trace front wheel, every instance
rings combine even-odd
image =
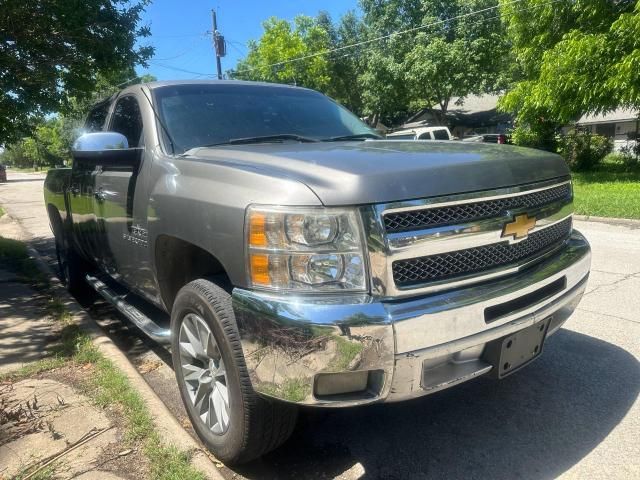
[[[172,310],[171,323],[173,364],[182,399],[195,430],[201,439],[218,459],[227,464],[238,464],[252,460],[277,447],[289,437],[295,425],[297,414],[296,406],[269,401],[258,396],[252,387],[245,363],[230,296],[225,290],[208,280],[200,279],[187,284],[179,291]]]

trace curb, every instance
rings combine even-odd
[[[640,228],[640,220],[634,219],[628,219],[609,217],[605,217],[585,215],[575,215],[574,213],[573,217],[575,220],[588,222],[601,223],[613,225],[625,226],[636,229],[636,228]]]
[[[46,275],[51,285],[51,292],[57,297],[62,300],[76,323],[89,334],[93,342],[101,353],[125,374],[131,385],[142,397],[153,419],[154,425],[163,442],[176,447],[191,454],[191,465],[205,475],[208,479],[223,480],[222,476],[205,449],[184,429],[127,358],[111,340],[103,334],[101,329],[95,322],[68,292],[57,277],[53,275],[50,267],[33,247],[27,245],[28,252],[37,265],[40,271]]]

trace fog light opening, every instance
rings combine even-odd
[[[323,373],[315,375],[314,388],[314,395],[318,398],[337,396],[369,397],[379,395],[382,387],[384,374],[383,370],[360,371],[332,373]]]

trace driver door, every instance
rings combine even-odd
[[[131,93],[117,99],[111,117],[108,130],[124,135],[127,139],[129,148],[122,151],[123,155],[110,161],[105,160],[99,166],[95,179],[94,210],[100,236],[101,252],[100,260],[102,269],[119,282],[135,288],[136,284],[136,271],[147,257],[148,247],[146,224],[146,207],[142,213],[143,218],[136,214],[136,206],[139,198],[146,196],[145,187],[140,180],[140,174],[144,153],[143,124],[140,108],[137,98]]]

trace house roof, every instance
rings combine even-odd
[[[635,121],[640,115],[640,111],[636,111],[636,110],[620,108],[610,112],[601,114],[585,114],[575,123],[578,125],[584,125],[604,123],[610,123],[630,121]]]
[[[485,94],[483,95],[472,95],[464,97],[460,101],[460,97],[453,97],[450,102],[448,111],[468,115],[496,110],[499,97],[499,95]],[[431,108],[439,108],[439,105],[435,105]]]
[[[450,124],[473,126],[481,126],[511,121],[511,115],[497,111],[497,106],[499,95],[489,94],[483,95],[470,95],[461,99],[460,97],[452,97],[446,116]],[[425,121],[428,123],[432,113],[440,111],[440,105],[434,105],[433,107],[424,109],[418,112],[407,120],[403,127],[410,127],[424,125]]]

